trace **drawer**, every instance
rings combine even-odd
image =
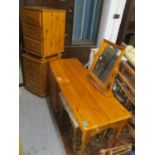
[[[26,85],[27,86],[28,86],[32,88],[34,87],[35,88],[41,90],[43,90],[43,85],[36,82],[27,78],[25,79]]]
[[[27,79],[25,79],[25,87],[32,92],[40,96],[45,96],[46,92],[45,93],[45,89],[41,88],[43,87],[41,86],[37,83],[31,80]]]
[[[21,21],[23,21],[23,22],[38,26],[42,26],[42,15],[41,11],[33,10],[26,9],[22,9],[21,12]]]
[[[37,63],[25,58],[23,58],[23,62],[24,70],[28,69],[26,70],[33,70],[31,71],[35,72],[39,74],[42,74],[43,72],[43,65],[39,63]]]
[[[32,38],[38,40],[42,41],[43,39],[43,35],[42,28],[40,27],[34,26],[29,24],[23,23],[22,22],[23,34],[25,36],[27,36]]]
[[[42,55],[43,53],[43,43],[39,41],[26,37],[24,37],[24,47],[29,50],[32,51],[32,52],[37,54],[38,55]]]
[[[29,70],[31,69],[24,68],[24,72],[25,78],[27,78],[36,82],[42,85],[43,83],[43,74],[40,74],[33,71],[35,70]]]

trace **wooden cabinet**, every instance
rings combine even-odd
[[[30,91],[40,96],[45,96],[47,93],[47,81],[48,75],[47,77],[48,63],[50,61],[54,61],[54,60],[59,58],[59,56],[53,56],[49,58],[42,59],[37,57],[30,54],[22,54],[23,60],[23,65],[25,81],[25,87]]]
[[[48,68],[48,62],[59,58],[60,54],[60,53],[64,51],[64,47],[65,27],[65,21],[66,11],[61,9],[53,9],[45,7],[25,6],[21,8],[21,22],[23,35],[24,51],[27,53],[23,54],[22,53],[23,61],[23,66],[25,83],[25,87],[30,91],[40,96],[45,96],[47,93],[47,84],[48,76],[47,72]]]
[[[21,10],[21,17],[23,34],[24,46],[24,50],[41,57],[45,57],[60,53],[64,51],[64,47],[65,29],[65,17],[66,13],[64,10],[58,9],[51,9],[43,7],[42,7],[23,6]]]

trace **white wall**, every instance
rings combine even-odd
[[[104,0],[104,2],[102,8],[103,9],[102,13],[99,27],[99,31],[97,45],[99,46],[103,38],[107,39],[115,43],[116,41],[119,30],[119,29],[121,22],[125,6],[126,2],[126,0]],[[114,14],[120,14],[120,15],[119,19],[115,19],[113,18]]]

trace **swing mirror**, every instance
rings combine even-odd
[[[118,69],[118,65],[125,51],[125,48],[122,44],[121,46],[114,44],[111,42],[104,39],[102,42],[100,47],[98,51],[95,55],[94,58],[94,60],[90,68],[90,71],[89,78],[94,85],[101,89],[105,92],[106,91],[112,91],[109,89],[111,89],[113,82],[114,79]]]

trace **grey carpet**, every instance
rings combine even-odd
[[[20,63],[19,68],[19,84],[22,84],[23,82],[23,78],[21,65]]]
[[[19,125],[20,133],[23,139],[24,155],[66,155],[65,151],[56,122],[54,116],[49,111],[48,105],[47,104],[45,98],[41,98],[27,91],[25,88],[21,87],[19,91],[20,92],[19,97],[19,111],[20,109],[19,116],[19,120],[20,124]]]

